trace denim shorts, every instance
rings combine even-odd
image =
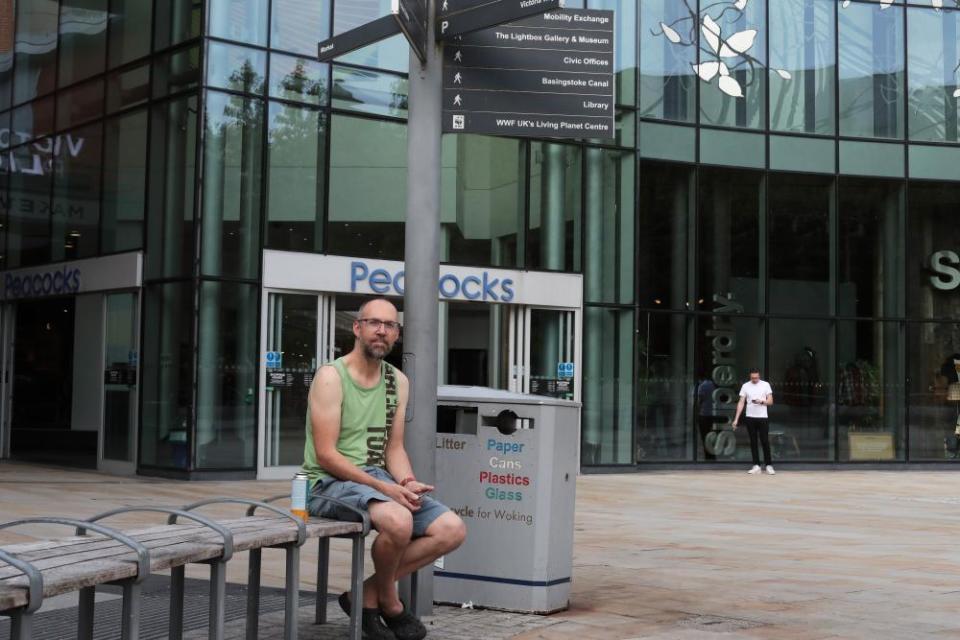
[[[388,497],[370,486],[350,481],[342,481],[332,477],[326,477],[316,482],[312,489],[308,503],[308,511],[314,516],[347,521],[359,521],[357,514],[337,504],[322,500],[323,495],[337,499],[368,512],[368,503],[372,500],[387,502],[392,500]],[[420,509],[413,512],[413,538],[424,536],[428,527],[441,515],[449,510],[446,506],[428,495],[421,496]],[[394,478],[384,469],[372,466],[363,467],[363,471],[382,481],[397,484]]]

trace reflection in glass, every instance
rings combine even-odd
[[[936,11],[925,8],[908,8],[908,44],[910,140],[958,141],[958,100],[955,94],[958,86],[958,65],[960,58],[960,11]]]
[[[581,462],[586,465],[609,464],[632,464],[635,460],[631,447],[634,418],[633,332],[634,314],[631,309],[617,309],[586,307],[584,314],[584,369],[582,377],[583,391]]]
[[[363,69],[354,69],[335,66],[333,72],[333,87],[331,92],[332,104],[334,108],[398,117],[406,117],[408,105],[408,83],[406,78],[393,74],[381,73]]]
[[[761,289],[759,277],[759,222],[764,184],[762,172],[703,168],[701,172],[699,189],[700,224],[699,237],[700,257],[698,302],[709,305],[717,296],[732,297],[746,312],[757,311]]]
[[[841,135],[866,137],[903,138],[904,43],[903,7],[854,2],[839,8],[839,122]]]
[[[269,93],[271,97],[317,105],[323,105],[328,101],[327,89],[328,66],[306,58],[271,54],[270,61],[270,72],[271,84]]]
[[[405,73],[408,69],[409,47],[407,40],[401,33],[392,37],[362,48],[341,57],[337,61],[373,68]],[[358,27],[387,14],[391,11],[392,0],[365,0],[361,2],[339,2],[334,4],[333,28],[332,33],[336,35]]]
[[[210,469],[239,469],[252,467],[255,461],[256,431],[255,395],[257,367],[257,310],[260,291],[258,285],[203,281],[200,286],[197,348],[196,467]]]
[[[267,232],[266,246],[270,248],[297,251],[321,252],[323,238],[323,217],[325,194],[325,146],[326,120],[322,111],[281,103],[271,102],[269,107]]]
[[[770,85],[770,126],[771,130],[827,134],[833,134],[835,130],[834,84],[836,69],[835,42],[836,20],[835,16],[836,0],[777,0],[770,2],[770,70],[768,74]]]
[[[508,138],[468,135],[445,136],[442,177],[441,248],[441,261],[465,265],[517,266],[518,238],[523,238],[523,186],[525,171],[525,158],[520,141]]]
[[[261,201],[263,101],[210,91],[207,93],[204,148],[204,186],[203,190],[201,271],[203,275],[255,278],[259,272],[259,236]]]
[[[769,319],[769,336],[768,365],[764,378],[772,385],[775,405],[769,409],[771,450],[774,460],[834,460],[834,436],[830,421],[829,408],[832,401],[832,336],[830,322],[787,319]]]
[[[909,301],[907,311],[911,317],[922,319],[947,318],[960,318],[960,296],[956,295],[960,281],[960,255],[960,227],[956,220],[956,213],[960,207],[960,185],[955,183],[918,181],[909,184],[909,206],[910,232],[908,238],[909,258],[906,263]]]
[[[24,145],[3,156],[10,174],[10,202],[8,244],[8,267],[28,266],[48,262],[50,258],[50,194],[52,171],[52,157],[53,141],[49,138],[33,144]]]
[[[45,136],[53,132],[54,128],[54,97],[49,97],[34,101],[16,108],[12,112],[12,126],[14,133],[10,146]]]
[[[406,206],[407,154],[407,129],[403,124],[334,115],[332,119],[330,153],[328,251],[340,255],[402,260],[404,248],[404,225]]]
[[[695,3],[685,0],[650,0],[640,3],[640,114],[643,116],[691,123],[694,119],[696,92],[696,77],[693,68],[696,64],[697,21],[689,19],[691,15],[696,15]]]
[[[262,94],[264,90],[266,71],[266,53],[258,50],[215,42],[211,42],[208,46],[208,72],[207,83],[211,86],[228,89],[241,92]]]
[[[598,10],[612,10],[614,14],[614,32],[615,54],[614,62],[615,86],[615,94],[618,105],[636,105],[637,71],[637,43],[636,32],[638,3],[634,0],[591,0],[589,9]],[[569,2],[563,6],[570,7]]]
[[[634,301],[635,214],[634,210],[635,164],[633,152],[588,148],[584,150],[586,166],[584,185],[585,196],[584,249],[584,293],[587,301],[628,304]]]
[[[53,202],[51,220],[51,257],[52,261],[90,257],[98,254],[100,210],[102,125],[100,123],[62,135],[70,143],[58,153],[54,169]]]
[[[193,271],[194,239],[194,208],[195,164],[197,137],[197,98],[192,96],[156,105],[152,109],[152,117],[149,169],[149,185],[147,249],[145,253],[145,277],[156,278],[191,275]]]
[[[143,34],[149,34],[152,24],[152,0],[110,0],[108,42],[108,68],[113,68],[127,63],[150,54],[150,39]]]
[[[200,58],[200,47],[189,47],[157,58],[154,63],[154,77],[153,82],[154,98],[195,88],[199,85],[201,79]]]
[[[58,30],[59,8],[59,0],[52,0],[44,3],[22,1],[16,2],[16,25],[14,71],[14,95],[13,104],[20,104],[53,91],[56,77],[57,34]]]
[[[684,309],[688,307],[688,262],[691,220],[694,204],[694,171],[686,165],[676,165],[643,161],[640,168],[640,188],[638,222],[640,228],[637,252],[638,303],[643,307],[654,308]]]
[[[56,126],[58,130],[66,129],[99,117],[103,114],[104,90],[104,81],[100,78],[57,93]]]
[[[909,389],[908,427],[910,431],[910,459],[960,462],[960,324],[953,322],[941,323],[919,323],[909,325],[909,346],[910,362],[908,371]]]
[[[0,111],[9,109],[12,103],[14,51],[14,42],[9,31],[5,37],[0,38]],[[14,25],[15,11],[14,2],[0,3],[0,24]]]
[[[107,87],[106,107],[107,113],[111,113],[140,104],[145,103],[149,96],[150,65],[146,64],[126,71],[121,71],[110,74],[106,77]]]
[[[795,174],[774,174],[769,175],[768,226],[769,258],[769,308],[771,312],[792,315],[826,315],[830,310],[830,260],[829,237],[831,212],[834,208],[833,178]]]
[[[155,0],[155,34],[154,51],[162,50],[200,36],[201,22],[203,3],[186,0]]]
[[[143,248],[143,242],[147,147],[147,111],[143,109],[105,121],[104,149],[103,206],[101,229],[101,252],[105,254]]]
[[[144,289],[143,341],[140,455],[140,465],[152,467],[186,469],[191,467],[190,452],[193,406],[193,363],[194,344],[192,331],[195,320],[193,310],[194,286],[192,282],[149,285]]]
[[[137,313],[137,293],[113,293],[104,296],[105,319],[104,324],[104,368],[111,371],[123,371],[127,377],[119,381],[105,381],[104,388],[102,447],[104,459],[135,462],[134,456],[137,432],[137,386],[136,382],[138,351],[137,329],[139,324]]]
[[[266,46],[267,31],[267,0],[210,0],[208,4],[209,8],[209,35],[216,37],[256,45]]]
[[[865,321],[853,322],[839,321],[837,325],[837,423],[840,461],[871,461],[903,459],[903,407],[906,391],[901,370],[903,360],[899,324]]]
[[[690,424],[690,399],[693,394],[693,382],[688,366],[688,320],[686,315],[645,312],[640,314],[636,331],[636,415],[635,461],[640,462],[680,460],[692,460],[693,452]]]
[[[62,87],[103,72],[105,61],[106,34],[108,18],[107,0],[61,0],[59,23],[60,40],[59,44],[58,85]]]
[[[317,43],[329,37],[330,21],[330,10],[333,3],[329,1],[305,0],[272,0],[270,48],[304,54],[313,57],[317,52]]]
[[[581,271],[582,212],[581,207],[581,151],[578,146],[533,142],[531,146],[529,201],[529,220],[526,263],[527,268],[560,271]]]

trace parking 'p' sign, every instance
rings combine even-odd
[[[266,369],[279,369],[282,365],[282,351],[265,351],[265,365]]]

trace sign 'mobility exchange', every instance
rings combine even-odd
[[[444,133],[472,133],[517,136],[580,138],[614,138],[614,51],[613,12],[597,10],[559,10],[460,36],[447,40],[444,53],[443,129]]]

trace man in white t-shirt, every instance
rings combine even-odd
[[[739,395],[740,399],[738,403],[735,417],[731,425],[735,431],[746,405],[746,412],[745,421],[749,435],[753,464],[748,473],[753,475],[761,473],[760,461],[758,447],[758,438],[762,445],[766,472],[772,476],[776,473],[770,462],[772,462],[769,441],[769,431],[767,407],[773,404],[773,398],[772,389],[768,382],[760,379],[760,373],[758,369],[751,369],[750,374],[750,380],[742,385]]]

